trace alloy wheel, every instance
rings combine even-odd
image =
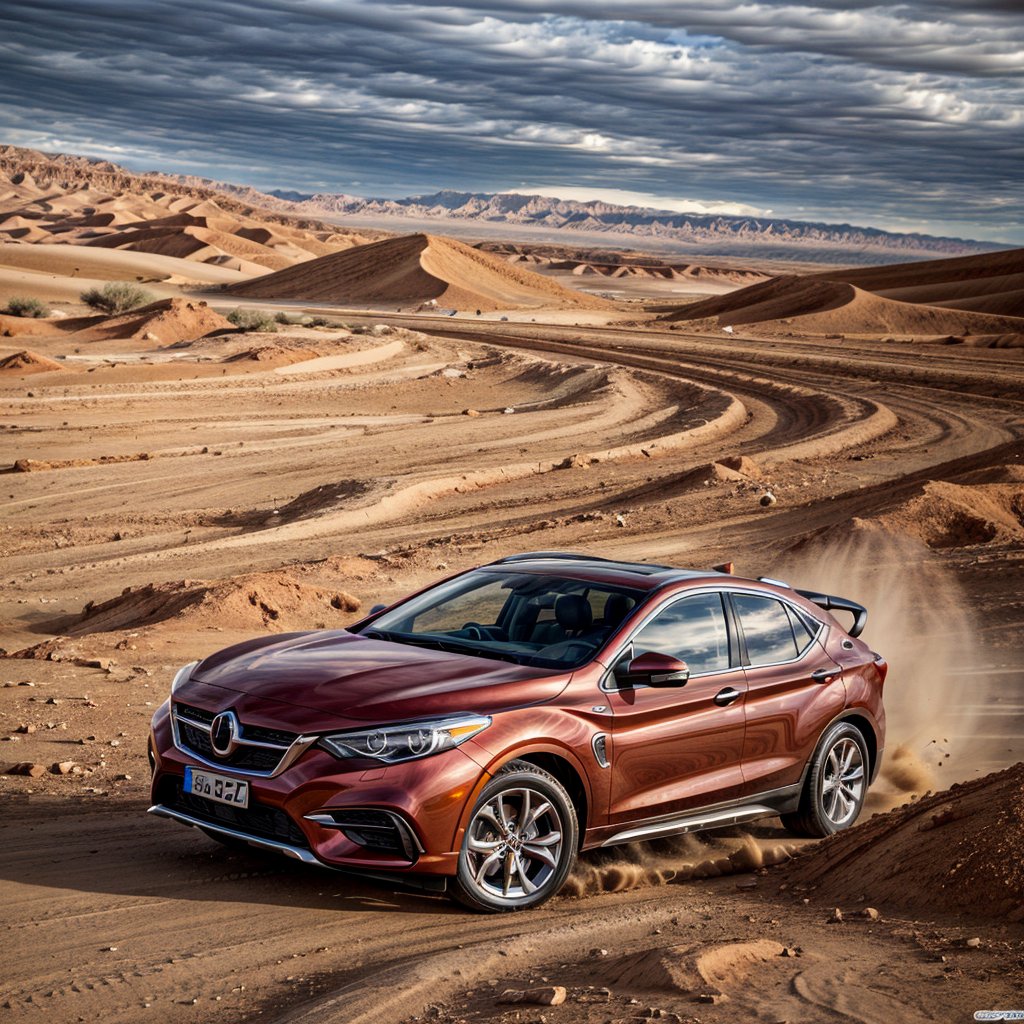
[[[856,816],[863,798],[865,786],[865,773],[863,756],[859,745],[850,737],[843,737],[834,744],[826,755],[821,776],[821,806],[826,817],[837,828],[843,827]]]
[[[516,786],[496,793],[477,810],[469,826],[466,848],[470,876],[475,887],[492,900],[511,901],[530,896],[546,886],[558,871],[562,855],[564,826],[558,810],[546,795],[528,786]]]

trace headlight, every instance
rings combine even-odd
[[[456,747],[489,726],[491,721],[490,717],[465,714],[442,719],[377,727],[370,729],[337,733],[321,737],[320,744],[337,758],[366,758],[389,764],[418,759]]]
[[[180,668],[173,678],[171,686],[171,695],[173,696],[179,687],[189,680],[193,671],[199,663],[198,659]]]

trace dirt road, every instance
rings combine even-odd
[[[199,613],[150,619],[129,599],[118,628],[43,648],[41,659],[4,658],[0,692],[2,762],[75,763],[80,773],[0,777],[4,948],[0,1000],[5,1019],[63,1021],[395,1021],[428,1012],[439,1020],[626,1020],[651,1007],[710,1024],[741,1019],[808,1021],[968,1021],[975,1009],[1023,1005],[1020,924],[901,913],[828,924],[833,908],[749,872],[673,885],[672,870],[735,851],[741,836],[584,862],[573,891],[527,917],[474,918],[435,898],[218,847],[200,834],[147,817],[145,741],[147,719],[164,696],[174,667],[248,633],[322,623],[331,606],[305,594],[343,590],[372,605],[441,574],[515,550],[567,548],[701,566],[733,558],[740,573],[780,575],[874,597],[868,636],[891,660],[892,746],[906,742],[931,772],[922,788],[936,788],[1024,758],[1024,607],[1020,602],[1023,542],[1024,366],[1019,352],[846,341],[712,340],[673,332],[365,317],[400,329],[377,336],[297,331],[311,363],[224,362],[213,341],[171,360],[86,348],[64,371],[2,379],[4,461],[33,460],[29,472],[7,472],[0,498],[4,584],[0,602],[4,649],[21,652],[65,630],[84,605],[162,581],[228,581],[237,574],[285,573],[303,588],[294,608],[219,596]],[[705,1003],[657,988],[630,956],[667,945],[718,949],[728,1001]],[[570,989],[562,1008],[500,1006],[500,991],[544,978]],[[757,472],[738,481],[716,474],[713,463],[738,454],[752,459]],[[741,945],[764,940],[795,952],[761,959]],[[770,825],[755,836],[759,849],[788,841]],[[586,988],[609,984],[611,1003]],[[57,341],[36,347],[60,356]]]

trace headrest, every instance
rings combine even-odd
[[[631,608],[633,603],[631,599],[622,593],[611,593],[605,602],[603,612],[603,622],[606,627],[618,626],[625,618]]]
[[[555,605],[555,616],[558,624],[567,630],[573,630],[582,631],[590,628],[593,621],[593,616],[590,604],[583,596],[576,594],[568,594],[559,597]]]

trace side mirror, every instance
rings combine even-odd
[[[628,685],[644,685],[654,687],[680,687],[686,684],[690,675],[688,666],[680,660],[669,655],[657,652],[648,652],[635,657],[626,668],[623,680]]]
[[[378,604],[373,605],[369,611],[368,615],[374,615],[386,609],[387,605],[378,603]]]

